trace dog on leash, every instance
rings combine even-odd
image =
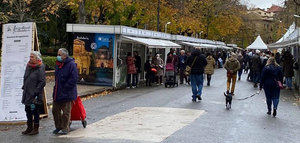
[[[224,91],[224,95],[226,98],[225,97],[226,101],[226,108],[227,110],[231,109],[232,98],[232,94],[230,93],[225,93]]]

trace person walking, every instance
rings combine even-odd
[[[239,54],[238,56],[238,60],[240,64],[240,69],[238,71],[238,80],[241,80],[242,72],[243,74],[244,64],[244,59],[242,55],[243,54]]]
[[[137,71],[136,74],[134,74],[135,85],[137,86],[139,84],[139,80],[141,71],[141,67],[142,61],[141,63],[141,58],[136,50],[135,52],[134,50],[135,65]]]
[[[180,84],[183,84],[184,78],[186,82],[187,83],[189,84],[187,77],[184,72],[185,72],[187,59],[188,58],[187,55],[186,55],[184,50],[181,50],[180,53],[179,59],[179,63],[178,68],[179,66],[180,80]]]
[[[144,69],[146,73],[146,86],[153,86],[150,84],[152,84],[154,76],[154,74],[152,70],[153,67],[152,66],[150,62],[150,58],[149,57],[144,65]]]
[[[275,117],[277,114],[277,109],[279,101],[280,93],[280,87],[278,83],[279,80],[282,84],[283,78],[282,68],[276,63],[276,59],[272,57],[268,59],[267,63],[262,72],[261,82],[260,86],[260,90],[264,89],[266,98],[267,106],[268,111],[267,112],[268,115],[271,115],[272,105],[273,103],[273,116]]]
[[[287,88],[287,89],[291,90],[292,88],[292,78],[294,75],[294,70],[293,68],[294,64],[294,60],[293,55],[289,52],[291,51],[286,51],[283,56],[282,63],[283,61],[283,69],[284,75],[286,82],[285,80]]]
[[[157,73],[156,74],[158,79],[157,84],[158,85],[163,84],[163,78],[162,78],[164,74],[164,61],[161,59],[160,54],[157,54],[156,56],[156,60],[154,62],[155,66],[157,70]]]
[[[192,101],[195,102],[196,102],[196,99],[201,100],[202,100],[201,95],[202,97],[203,79],[204,69],[207,64],[207,62],[205,56],[200,52],[200,48],[197,48],[192,52],[190,57],[188,57],[187,64],[190,68],[191,66],[190,78],[192,90],[193,95],[192,96]]]
[[[127,76],[126,80],[127,84],[127,88],[131,88],[129,87],[135,88],[136,86],[136,81],[135,77],[136,79],[137,70],[135,66],[135,58],[133,57],[132,56],[131,52],[128,52],[127,55],[126,64],[127,62]]]
[[[78,80],[78,73],[76,64],[74,61],[74,59],[69,57],[69,51],[64,48],[62,48],[58,50],[56,66],[55,71],[55,84],[53,94],[53,106],[52,111],[54,119],[55,127],[56,128],[53,132],[53,134],[57,134],[61,131],[60,135],[61,134],[68,134],[69,130],[70,117],[71,113],[72,101],[76,100],[77,98],[77,86],[76,84]]]
[[[32,51],[30,55],[30,59],[26,67],[22,89],[23,89],[22,104],[26,105],[25,106],[25,110],[27,119],[27,128],[26,130],[22,132],[22,134],[27,135],[35,135],[39,133],[39,118],[41,107],[43,104],[44,99],[43,98],[43,90],[46,84],[45,66],[42,62],[41,56],[39,52],[35,51]]]
[[[214,58],[213,58],[211,53],[208,53],[207,55],[206,62],[207,60],[207,64],[205,68],[205,74],[207,74],[207,86],[210,86],[211,78],[211,77],[214,73],[215,63],[216,63]]]
[[[260,82],[261,71],[261,67],[262,63],[259,55],[260,53],[260,51],[258,50],[256,50],[256,54],[252,57],[252,72],[253,76],[254,88],[257,88],[258,87],[258,83]]]
[[[236,80],[237,76],[237,72],[240,68],[240,64],[235,53],[231,53],[231,57],[226,61],[224,66],[227,71],[227,94],[231,91],[230,93],[233,95],[234,95]],[[231,89],[232,90],[230,90],[230,86],[232,83]]]

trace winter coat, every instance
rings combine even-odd
[[[293,67],[294,63],[294,61],[293,56],[289,53],[285,53],[283,56],[282,63],[283,61],[283,68],[284,76],[287,77],[293,77],[294,75]]]
[[[283,77],[282,68],[278,66],[272,65],[268,65],[267,67],[266,65],[262,71],[261,78],[260,88],[263,88],[265,92],[265,93],[268,97],[279,98],[280,91],[280,87],[278,86],[277,81],[283,81]]]
[[[254,55],[252,58],[252,63],[251,61],[252,65],[252,68],[253,72],[260,72],[261,70],[261,65],[262,65],[260,57],[258,55]]]
[[[62,66],[60,65],[56,65],[55,74],[55,84],[53,94],[53,101],[56,102],[67,102],[71,101],[76,100],[77,96],[77,87],[78,75],[77,66],[75,62],[74,63],[74,59],[68,57],[62,62]],[[61,62],[57,62],[58,64]]]
[[[23,89],[22,103],[25,105],[29,105],[33,103],[36,97],[37,97],[36,103],[41,104],[43,103],[43,90],[46,84],[45,66],[42,64],[41,66],[34,68],[27,66],[25,72],[24,76],[23,85],[22,89]]]
[[[187,64],[188,65],[191,67],[191,74],[198,75],[204,74],[204,69],[207,64],[207,60],[206,60],[205,56],[200,53],[200,50],[194,50],[191,54],[191,55],[192,56],[188,57]],[[192,67],[192,64],[195,59],[194,65]],[[197,58],[195,61],[196,56]]]
[[[238,60],[240,64],[240,69],[243,69],[244,67],[244,59],[242,55],[238,55],[237,61]]]
[[[179,62],[178,66],[180,70],[185,70],[186,68],[187,62],[187,58],[189,58],[185,55],[180,55],[179,58]]]
[[[233,74],[236,74],[239,69],[240,69],[240,65],[239,61],[235,58],[233,57],[231,57],[227,60],[226,61],[224,66],[227,71],[233,71],[232,75]]]
[[[212,56],[209,56],[205,59],[207,60],[207,64],[205,68],[205,74],[210,74],[210,75],[214,74],[215,60]]]
[[[128,59],[126,60],[127,62],[127,74],[136,74],[137,72],[137,70],[135,64],[135,58],[130,56],[126,58]]]
[[[141,73],[141,57],[139,56],[135,56],[136,61],[135,62],[135,66],[137,70],[137,73]]]
[[[157,72],[156,75],[159,76],[163,76],[164,72],[163,74],[164,70],[164,61],[159,57],[158,59],[157,57],[155,61],[154,59],[154,63],[156,70],[157,68]]]

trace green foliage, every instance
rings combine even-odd
[[[46,56],[42,57],[43,62],[46,67],[46,70],[54,70],[55,69],[56,61],[56,57],[49,56]]]

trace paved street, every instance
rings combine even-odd
[[[232,110],[225,110],[225,98],[223,94],[226,88],[226,75],[224,69],[218,69],[213,76],[211,87],[204,87],[202,101],[195,103],[191,102],[191,91],[190,86],[183,85],[176,88],[152,87],[146,87],[135,89],[120,90],[106,96],[94,98],[84,101],[84,104],[87,111],[87,121],[89,125],[84,129],[80,122],[73,122],[71,126],[72,131],[66,136],[56,136],[51,134],[54,128],[52,113],[48,119],[41,119],[42,126],[40,130],[40,134],[36,136],[24,136],[20,133],[26,126],[0,126],[0,142],[10,143],[20,142],[24,143],[35,142],[53,142],[57,143],[68,142],[75,142],[132,143],[156,142],[171,143],[196,143],[200,142],[207,143],[265,143],[269,142],[276,143],[300,143],[300,107],[294,96],[298,96],[289,91],[283,91],[279,105],[278,114],[276,118],[266,114],[266,107],[264,93],[245,100],[235,100],[249,96],[257,92],[250,83],[246,81],[245,74],[241,81],[237,81],[236,95],[233,100]]]

